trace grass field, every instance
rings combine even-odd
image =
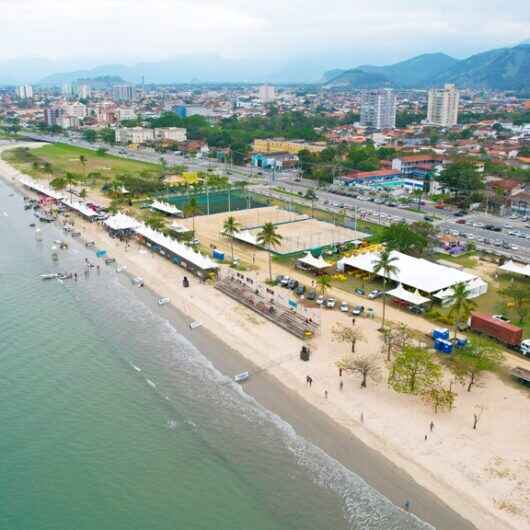
[[[146,171],[154,176],[161,173],[162,167],[158,165],[130,160],[105,154],[100,155],[91,150],[63,144],[53,144],[37,148],[30,151],[36,160],[22,160],[16,156],[14,150],[6,151],[3,155],[4,159],[8,161],[25,173],[37,178],[62,176],[66,171],[82,175],[88,175],[92,173],[98,173],[101,180],[110,180],[122,174],[138,174]],[[53,169],[51,174],[44,171],[43,166],[47,161]],[[81,155],[87,159],[84,167],[80,160]],[[36,161],[38,167],[33,163]]]

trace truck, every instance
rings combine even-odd
[[[523,329],[490,315],[475,312],[471,314],[470,327],[473,331],[483,334],[495,339],[508,347],[519,350],[526,356],[530,356],[530,339],[523,340]]]

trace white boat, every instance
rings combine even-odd
[[[170,301],[171,300],[167,297],[163,297],[158,300],[158,305],[164,305],[169,303]]]
[[[39,277],[44,280],[55,279],[56,279],[60,276],[59,275],[58,273],[47,273],[39,275],[41,276]]]
[[[234,376],[234,381],[239,383],[242,382],[243,382],[249,379],[250,375],[248,371],[244,371],[246,372],[243,372]]]

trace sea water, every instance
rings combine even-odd
[[[0,453],[0,530],[274,530],[411,529],[431,527],[401,511],[349,470],[297,435],[290,426],[258,404],[207,360],[153,304],[147,303],[125,277],[101,262],[101,270],[84,274],[84,259],[96,261],[95,254],[70,237],[68,250],[56,250],[54,241],[67,237],[58,226],[39,223],[7,185],[0,181]],[[40,273],[77,270],[80,280],[41,280]],[[31,223],[35,221],[42,237],[37,237]],[[60,254],[58,263],[51,260],[53,250]]]

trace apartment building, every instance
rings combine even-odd
[[[16,96],[20,99],[29,99],[33,98],[33,89],[31,85],[21,85],[16,87]]]
[[[112,99],[116,101],[131,101],[135,99],[135,87],[131,85],[116,85],[112,87]]]
[[[318,153],[322,151],[326,148],[326,142],[319,142],[309,143],[299,140],[288,140],[279,138],[277,139],[255,139],[253,143],[252,150],[257,153],[283,153],[297,154],[303,150],[307,150],[313,153]]]
[[[428,107],[427,122],[432,125],[443,127],[451,127],[456,125],[458,121],[459,93],[454,84],[446,84],[443,89],[433,89],[429,90],[428,99]]]
[[[117,109],[117,113],[119,121],[129,120],[133,120],[136,119],[136,114],[135,109],[128,107],[121,107]]]
[[[64,107],[66,115],[78,118],[79,119],[84,119],[87,115],[87,106],[82,103],[77,101]]]
[[[91,96],[91,89],[89,85],[84,84],[79,86],[78,91],[79,98],[84,99],[89,99]]]
[[[155,140],[163,140],[177,142],[183,142],[187,141],[187,132],[186,128],[171,127],[161,128],[154,129]]]
[[[261,87],[260,85],[258,92],[260,101],[265,104],[273,102],[276,98],[275,88],[273,86],[269,85],[262,85]]]
[[[373,90],[364,92],[361,101],[361,115],[360,119],[361,125],[379,130],[386,129],[394,129],[396,125],[396,97],[394,93],[391,89],[384,89],[380,90]]]
[[[116,143],[125,144],[131,143],[136,144],[142,144],[155,141],[160,141],[164,140],[168,141],[183,142],[187,140],[187,132],[185,128],[170,127],[154,129],[142,127],[134,127],[130,128],[116,128]]]

